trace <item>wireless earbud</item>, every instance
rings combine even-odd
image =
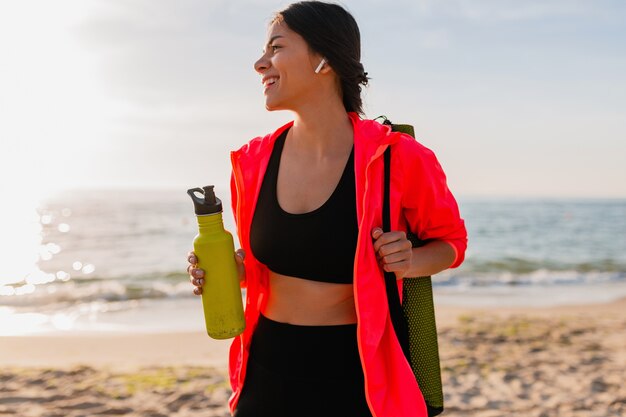
[[[324,63],[326,62],[324,58],[320,61],[320,63],[317,68],[316,67],[315,73],[319,73],[319,72],[321,69]]]

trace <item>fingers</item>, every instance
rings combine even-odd
[[[381,257],[383,258],[377,256],[380,266],[382,266],[383,270],[389,272],[394,272],[398,275],[399,273],[399,279],[403,276],[407,269],[409,269],[411,265],[411,249],[408,249],[408,251],[399,252],[395,252],[388,255]]]
[[[198,287],[202,287],[203,286],[205,281],[203,277],[198,277],[190,276],[190,280],[191,284]]]
[[[395,273],[397,280],[402,279],[404,276],[407,270],[410,266],[410,261],[404,261],[388,264],[383,264],[383,271]]]
[[[407,260],[403,260],[399,262],[387,263],[383,263],[383,269],[386,271],[390,272],[405,271],[409,266],[409,261]]]
[[[403,262],[407,260],[407,253],[405,252],[396,252],[379,258],[379,259],[383,264],[387,264],[387,265],[395,263]]]
[[[382,246],[376,251],[376,255],[379,259],[388,257],[388,256],[400,253],[406,254],[410,252],[412,248],[410,241],[406,240],[401,240],[386,244]]]
[[[197,268],[198,260],[194,252],[190,251],[187,255],[187,260],[189,264],[187,268],[187,272],[189,275],[191,284],[194,285],[193,294],[198,295],[202,295],[202,287],[204,284],[204,277],[205,273],[203,269]]]
[[[240,282],[244,282],[245,280],[245,268],[244,264],[245,252],[243,249],[240,249],[235,252],[235,260],[236,260],[239,277]]]
[[[383,231],[381,228],[375,227],[372,232],[372,236],[374,239],[378,239],[383,233]]]
[[[202,286],[203,286],[205,281],[204,278],[200,277],[189,276],[191,277],[189,279],[192,285],[201,287]]]
[[[198,262],[197,257],[193,251],[187,253],[187,259],[189,263],[187,270],[191,284],[195,286],[192,292],[196,295],[201,295],[205,281],[205,272],[202,268],[197,268]],[[239,270],[240,280],[245,279],[245,271],[243,263],[245,256],[245,252],[242,248],[235,252],[234,256]]]
[[[193,293],[196,295],[201,295],[203,290],[204,280],[204,278],[196,278],[192,276],[190,276],[190,281],[192,285],[194,285]]]
[[[394,231],[385,233],[378,227],[373,229],[372,236],[374,239],[374,249],[377,258],[384,271],[396,273],[396,278],[401,280],[406,270],[410,268],[412,253],[412,243],[407,239],[405,231]]]
[[[190,265],[187,269],[187,271],[191,278],[204,278],[205,272],[203,269],[199,268],[195,268]]]
[[[411,243],[407,240],[405,231],[395,231],[384,233],[383,234],[381,228],[375,228],[372,235],[375,240],[374,245],[374,250],[377,254],[383,246],[385,247],[384,251],[380,253],[380,256],[384,256],[390,253],[394,252],[398,250],[404,250],[407,243],[411,248]],[[390,244],[394,244],[392,243],[397,242],[401,243],[401,246],[396,246],[386,247]]]

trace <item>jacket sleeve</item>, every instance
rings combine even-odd
[[[403,135],[401,156],[404,185],[402,199],[403,211],[410,230],[422,240],[436,239],[445,241],[452,246],[456,254],[454,262],[449,268],[456,268],[464,261],[467,244],[467,233],[464,220],[460,216],[458,205],[447,185],[446,176],[433,151],[424,146],[408,135]]]

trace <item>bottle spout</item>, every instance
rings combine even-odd
[[[206,204],[216,204],[216,197],[214,191],[214,187],[213,185],[209,185],[203,187],[205,199]]]
[[[216,197],[213,185],[208,185],[201,188],[198,187],[187,190],[187,194],[190,196],[193,202],[196,215],[205,215],[218,213],[222,213],[222,203],[220,199]],[[202,195],[202,197],[198,196],[198,193]]]

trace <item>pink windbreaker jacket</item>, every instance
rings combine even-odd
[[[348,112],[354,131],[354,169],[356,185],[356,200],[359,231],[354,262],[354,294],[358,322],[357,327],[358,347],[365,377],[366,400],[374,417],[427,417],[425,402],[408,362],[405,358],[395,335],[389,313],[383,273],[376,260],[371,232],[374,227],[382,227],[383,179],[383,154],[387,146],[392,145],[390,206],[392,230],[411,230],[422,239],[438,239],[447,242],[455,249],[456,257],[450,268],[456,268],[463,262],[467,243],[467,233],[455,199],[447,186],[446,177],[434,153],[407,134],[391,131],[390,127],[371,120],[361,120],[356,112]],[[270,134],[253,139],[231,154],[232,169],[231,182],[232,206],[240,244],[246,253],[245,268],[246,272],[245,331],[234,339],[230,348],[229,363],[230,380],[233,393],[229,400],[229,406],[232,414],[236,408],[245,378],[251,338],[269,295],[267,267],[255,258],[250,248],[249,232],[260,188],[275,140],[287,128],[293,125],[291,121]],[[402,280],[398,280],[398,292],[402,297]]]

